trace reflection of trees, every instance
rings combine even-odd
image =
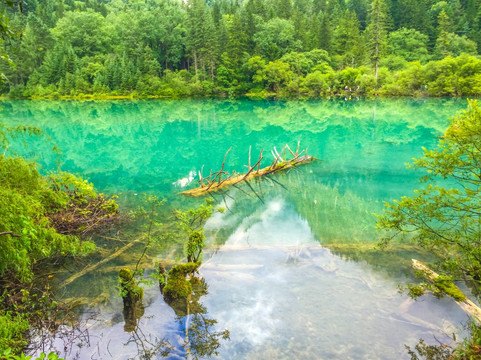
[[[242,190],[237,188],[229,192],[228,197],[230,210],[226,211],[221,227],[217,233],[217,228],[209,228],[208,236],[215,245],[222,245],[228,237],[238,231],[241,226],[243,233],[250,227],[261,221],[269,201],[278,197],[281,190],[288,205],[292,207],[299,216],[307,222],[314,238],[323,246],[328,248],[335,254],[343,258],[355,261],[366,262],[376,269],[380,269],[397,277],[402,270],[408,272],[411,268],[411,258],[420,258],[427,261],[433,258],[426,252],[411,244],[401,244],[391,247],[387,250],[381,250],[376,245],[379,239],[379,235],[376,229],[376,218],[373,213],[382,211],[382,203],[367,194],[360,196],[350,190],[341,191],[337,184],[331,185],[326,184],[316,176],[317,170],[322,169],[322,165],[311,164],[305,167],[299,167],[298,172],[282,173],[277,175],[275,183],[266,179],[251,186],[258,194],[248,193],[250,189],[246,184]],[[219,201],[224,199],[221,194],[214,193],[213,196]],[[261,196],[262,200],[256,199]],[[261,205],[265,202],[266,206]]]
[[[181,329],[183,342],[180,344],[180,348],[176,350],[174,346],[165,338],[161,339],[150,333],[146,334],[142,329],[141,318],[144,314],[144,308],[141,300],[129,304],[124,302],[123,314],[125,323],[124,330],[130,333],[130,337],[125,345],[135,344],[137,348],[138,359],[152,359],[160,356],[165,357],[172,355],[176,355],[190,359],[196,359],[210,357],[218,354],[218,350],[221,345],[221,341],[229,339],[229,330],[218,331],[214,328],[218,321],[209,317],[206,307],[200,302],[200,298],[208,293],[208,287],[204,279],[194,276],[190,276],[189,281],[192,286],[192,290],[186,297],[170,298],[164,298],[174,311],[177,317],[176,321]]]
[[[125,345],[128,345],[132,343],[136,344],[139,359],[151,359],[156,357],[159,355],[163,357],[167,357],[173,349],[169,342],[165,339],[160,339],[156,337],[151,334],[146,335],[142,330],[139,324],[136,324],[134,328],[130,332],[131,336]]]
[[[87,176],[102,188],[113,188],[113,191],[132,190],[139,191],[147,188],[166,189],[176,180],[205,165],[205,170],[218,167],[226,150],[233,147],[227,162],[229,169],[243,170],[250,144],[257,151],[283,145],[287,142],[301,140],[314,156],[332,156],[333,152],[347,152],[360,157],[369,152],[386,153],[385,149],[368,146],[374,142],[408,144],[421,134],[412,130],[423,128],[438,134],[446,127],[446,119],[466,104],[462,101],[432,99],[419,102],[404,100],[345,102],[341,101],[291,101],[287,102],[251,101],[217,101],[207,100],[149,101],[49,102],[6,102],[0,116],[0,122],[10,123],[15,122],[38,126],[50,134],[63,153],[64,168]],[[40,146],[34,147],[37,155],[43,153],[46,166],[55,166],[53,157],[49,159],[50,148]],[[375,106],[376,110],[375,121],[372,114]]]
[[[140,325],[140,320],[144,313],[144,308],[141,296],[132,296],[132,294],[124,294],[123,299],[123,314],[125,323],[124,328],[125,331],[130,333],[130,337],[125,346],[133,343],[136,345],[138,354],[140,359],[151,359],[159,354],[163,356],[168,356],[169,352],[172,348],[170,344],[167,340],[158,338],[149,333],[147,336],[143,331]]]
[[[208,317],[206,307],[199,302],[201,297],[208,293],[208,286],[204,279],[193,276],[189,280],[192,285],[192,291],[187,297],[168,300],[168,303],[176,313],[178,323],[183,329],[184,335],[182,347],[188,359],[196,359],[214,356],[218,354],[218,349],[221,345],[221,340],[227,340],[229,337],[229,330],[219,331],[214,330],[217,320]]]

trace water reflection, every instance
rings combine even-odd
[[[167,302],[176,313],[178,323],[180,328],[184,329],[184,333],[182,347],[185,357],[189,359],[209,358],[218,354],[219,349],[222,340],[229,340],[229,330],[217,331],[216,328],[217,320],[209,317],[207,309],[200,301],[200,298],[208,294],[208,287],[204,278],[193,276],[189,281],[193,284],[191,293],[185,298],[167,300]]]
[[[147,190],[165,198],[172,209],[196,207],[195,201],[176,195],[204,165],[206,170],[218,168],[227,149],[233,147],[227,162],[229,171],[243,172],[250,146],[257,151],[299,142],[309,147],[309,153],[324,160],[256,183],[247,183],[214,197],[229,208],[224,215],[216,214],[206,226],[210,249],[200,270],[197,293],[193,292],[190,300],[178,306],[166,303],[156,288],[145,289],[143,316],[122,313],[121,299],[112,295],[101,311],[98,322],[89,322],[91,344],[78,349],[80,359],[137,358],[146,354],[159,358],[167,348],[171,359],[218,354],[221,359],[399,359],[408,358],[403,344],[415,345],[420,337],[433,342],[433,333],[442,342],[466,316],[448,299],[424,298],[422,302],[414,303],[397,293],[397,284],[406,281],[403,272],[398,270],[412,255],[412,249],[400,248],[387,255],[374,251],[372,246],[377,240],[373,213],[381,211],[382,202],[408,193],[417,186],[418,175],[405,171],[404,163],[421,153],[421,147],[434,145],[447,124],[447,118],[466,106],[465,100],[413,100],[343,102],[310,101],[278,102],[261,101],[63,102],[2,102],[0,122],[38,125],[53,138],[63,152],[63,169],[79,173],[92,181],[103,191],[119,193],[121,202],[129,206],[137,201],[137,194]],[[99,287],[114,289],[117,272],[100,270],[79,280],[65,291],[75,292],[75,296],[90,296]],[[49,145],[31,142],[29,152],[41,160],[46,170],[55,168]],[[136,256],[126,253],[117,265],[127,265]],[[229,329],[231,341],[222,341],[223,329]]]
[[[139,321],[145,312],[142,296],[136,296],[137,292],[131,294],[126,290],[129,284],[122,283],[124,291],[123,300],[124,331],[131,334],[125,345],[136,344],[139,359],[150,359],[170,356],[174,354],[190,359],[209,358],[218,354],[218,350],[221,345],[221,341],[229,339],[229,330],[217,331],[215,328],[216,320],[208,316],[207,308],[200,302],[200,298],[208,294],[208,286],[204,278],[197,276],[193,273],[181,275],[187,276],[190,292],[184,296],[172,296],[164,292],[164,301],[174,310],[179,330],[176,341],[178,345],[176,349],[166,338],[159,339],[150,333],[144,332]],[[165,287],[161,285],[159,290],[163,291]],[[126,278],[131,282],[131,276]],[[142,288],[136,288],[142,293]]]
[[[293,206],[281,197],[266,199],[266,203],[244,219],[235,229],[224,244],[207,259],[201,269],[210,286],[210,293],[205,302],[221,327],[226,326],[231,332],[231,341],[220,348],[219,357],[233,359],[404,359],[410,358],[404,348],[404,343],[415,344],[420,337],[433,341],[433,332],[440,341],[447,340],[459,322],[467,318],[448,298],[438,302],[434,297],[428,297],[418,304],[397,293],[396,284],[403,281],[402,276],[389,276],[374,270],[364,262],[345,261],[317,242],[306,220],[301,218]],[[210,229],[227,226],[231,222],[230,213],[211,219]]]
[[[43,102],[5,101],[0,109],[0,123],[37,125],[53,138],[62,152],[63,169],[87,175],[100,189],[115,192],[132,191],[136,193],[154,189],[170,196],[175,194],[177,181],[184,179],[193,171],[197,173],[203,164],[206,170],[218,167],[226,150],[232,146],[227,169],[242,172],[250,145],[257,151],[299,142],[309,147],[309,153],[325,160],[326,172],[333,181],[341,181],[345,175],[358,171],[361,176],[374,171],[381,177],[386,169],[403,171],[403,163],[419,152],[421,146],[434,143],[433,138],[445,129],[448,118],[466,106],[466,100],[443,100],[433,99],[417,101],[399,99],[387,101],[334,102],[330,101],[296,101],[284,102],[262,101],[202,101],[198,100],[154,101]],[[48,170],[56,167],[50,144],[34,143],[27,153],[36,154]],[[375,107],[376,113],[375,120],[372,113]]]
[[[134,357],[137,359],[144,359],[146,360],[155,359],[159,357],[167,358],[173,349],[169,342],[163,338],[164,339],[160,339],[154,336],[150,333],[145,333],[136,321],[134,327],[126,331],[130,333],[130,337],[123,346],[128,346],[134,343],[137,349],[137,356]],[[127,322],[132,320],[126,318],[126,325],[127,327]],[[109,355],[114,358],[117,357],[112,354]]]

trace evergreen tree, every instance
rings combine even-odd
[[[364,30],[367,24],[367,18],[369,6],[367,0],[358,0],[354,1],[349,1],[347,4],[347,9],[351,11],[356,13],[359,23],[361,31],[362,30]]]
[[[292,14],[292,7],[291,0],[275,0],[275,4],[276,12],[277,17],[285,19],[290,19]]]
[[[378,73],[379,61],[386,52],[388,28],[390,22],[388,6],[384,0],[372,0],[371,7],[369,14],[369,24],[366,30],[368,51],[375,70],[375,79],[378,80]]]
[[[356,13],[346,10],[344,14],[340,19],[335,32],[335,49],[338,55],[344,55],[344,58],[350,66],[353,66],[359,59],[361,36],[360,38],[359,23]]]
[[[439,34],[436,43],[436,51],[438,58],[442,58],[448,56],[449,52],[449,36],[451,28],[451,24],[448,16],[444,9],[438,14],[438,32]]]
[[[320,15],[320,19],[319,42],[319,47],[324,50],[330,53],[332,49],[332,34],[331,25],[329,17],[329,15],[325,12]]]
[[[189,0],[186,5],[187,7],[187,17],[186,21],[187,33],[187,49],[193,62],[195,73],[197,76],[199,73],[199,68],[205,69],[209,68],[211,77],[213,77],[217,51],[217,42],[215,38],[215,33],[214,22],[212,17],[203,0]]]

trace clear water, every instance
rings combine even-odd
[[[397,285],[409,280],[409,258],[425,256],[405,245],[383,253],[372,248],[380,236],[376,231],[374,213],[382,212],[382,203],[409,193],[417,187],[420,174],[405,169],[405,163],[422,154],[422,147],[433,147],[448,124],[448,119],[466,107],[466,101],[449,99],[411,100],[402,99],[368,101],[232,101],[210,100],[65,102],[1,102],[0,122],[38,126],[48,134],[61,150],[61,168],[88,177],[102,192],[119,194],[121,203],[126,207],[137,204],[140,192],[155,193],[166,199],[169,208],[184,208],[198,204],[201,200],[187,199],[177,193],[195,185],[192,176],[204,166],[204,173],[219,169],[226,151],[232,147],[226,162],[228,169],[244,172],[250,145],[255,159],[262,148],[270,164],[269,150],[289,144],[293,149],[299,140],[302,148],[308,147],[308,153],[322,160],[258,183],[214,195],[217,203],[227,207],[226,214],[217,214],[207,223],[208,245],[200,273],[208,287],[208,293],[198,300],[205,308],[204,316],[217,321],[211,331],[230,330],[230,340],[220,340],[218,359],[409,359],[403,344],[414,346],[419,338],[435,344],[434,336],[443,341],[467,318],[450,299],[438,300],[428,296],[416,303],[397,293]],[[99,269],[61,290],[63,296],[98,297],[102,292],[104,301],[93,309],[100,313],[96,321],[89,322],[90,343],[73,349],[69,357],[108,359],[138,358],[143,350],[153,348],[157,340],[166,339],[173,348],[168,358],[187,358],[185,328],[192,324],[192,315],[179,318],[165,302],[156,287],[146,288],[144,315],[139,319],[136,332],[125,332],[121,299],[115,296],[115,273]],[[18,144],[14,149],[39,161],[45,172],[56,167],[50,143],[27,138],[27,150]],[[131,252],[114,264],[133,264],[137,259],[135,252]],[[170,249],[164,249],[155,256],[165,258]]]

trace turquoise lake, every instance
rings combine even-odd
[[[298,101],[212,100],[115,101],[4,101],[0,103],[0,123],[38,126],[51,138],[25,139],[26,147],[19,138],[12,150],[39,162],[44,173],[60,168],[78,174],[94,183],[100,192],[117,195],[125,212],[139,204],[143,192],[165,198],[166,223],[171,209],[198,206],[203,200],[183,197],[179,192],[196,186],[199,171],[220,170],[227,149],[226,170],[245,173],[250,146],[254,163],[263,148],[266,166],[272,162],[271,148],[279,150],[287,144],[294,149],[298,144],[318,161],[213,195],[216,204],[226,208],[225,214],[216,214],[206,223],[207,245],[199,276],[205,280],[206,288],[196,303],[202,316],[180,314],[164,302],[157,286],[145,287],[145,313],[136,321],[135,331],[126,331],[121,299],[116,293],[116,273],[109,270],[109,266],[133,266],[139,255],[135,250],[57,290],[62,298],[81,297],[98,300],[84,309],[84,321],[89,330],[89,341],[68,349],[67,359],[207,358],[208,354],[191,350],[219,341],[214,358],[225,359],[410,359],[404,345],[414,346],[421,337],[428,343],[436,343],[435,338],[449,342],[451,333],[458,331],[467,318],[452,300],[425,296],[417,303],[398,293],[397,286],[412,280],[409,264],[412,257],[426,257],[405,244],[383,253],[373,247],[381,236],[376,230],[376,214],[382,213],[383,203],[410,193],[421,185],[417,179],[423,174],[405,168],[408,161],[422,155],[422,147],[433,148],[448,125],[448,119],[466,108],[465,99],[393,99],[348,101],[340,100]],[[181,262],[181,246],[160,246],[150,254],[152,261],[166,259]],[[100,247],[112,252],[120,244],[98,239]],[[87,261],[67,269],[61,280],[87,265]],[[63,351],[62,339],[60,335],[51,338],[52,345]],[[230,339],[215,339],[215,332],[229,330]],[[187,331],[198,325],[200,317],[205,331],[194,334]],[[50,151],[54,143],[60,150],[60,156]],[[209,328],[205,319],[215,320]]]

